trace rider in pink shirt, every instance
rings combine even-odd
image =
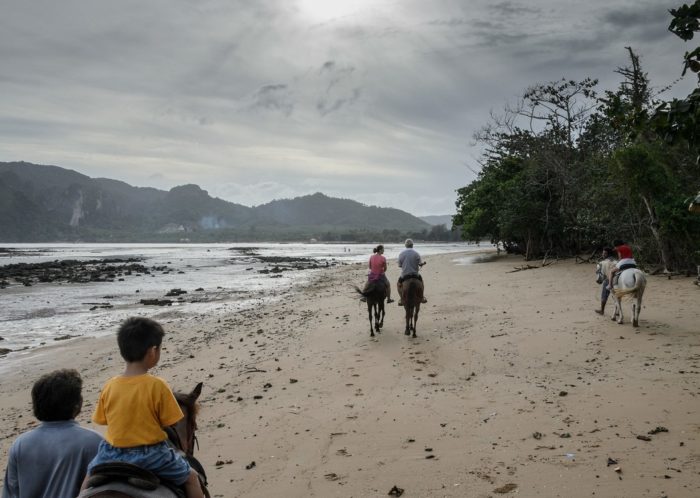
[[[368,281],[371,282],[382,281],[386,289],[387,303],[393,302],[390,296],[391,292],[390,283],[385,274],[387,267],[386,258],[383,256],[384,248],[381,244],[372,250],[374,254],[369,258],[369,267],[370,271],[368,277]]]

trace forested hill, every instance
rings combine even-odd
[[[172,241],[181,240],[204,241],[306,240],[311,237],[320,240],[369,240],[390,237],[397,240],[406,235],[429,234],[430,225],[403,211],[364,205],[351,200],[332,198],[319,193],[288,200],[278,200],[253,208],[215,198],[196,185],[182,185],[167,191],[132,186],[117,180],[90,177],[64,168],[20,162],[0,163],[0,242],[67,241]]]
[[[348,199],[331,198],[321,193],[290,199],[273,201],[255,208],[256,215],[261,219],[273,220],[277,223],[282,223],[290,225],[315,225],[319,226],[330,225],[352,226],[365,229],[371,229],[376,226],[385,229],[394,229],[402,231],[420,230],[429,227],[427,223],[412,215],[398,209],[367,206]]]

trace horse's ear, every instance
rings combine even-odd
[[[201,382],[196,385],[196,386],[191,392],[188,396],[192,401],[196,401],[198,399],[201,394],[203,383]]]

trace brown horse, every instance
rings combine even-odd
[[[199,473],[203,492],[206,498],[211,497],[206,487],[206,475],[201,464],[194,456],[194,449],[198,444],[196,436],[197,425],[196,420],[199,407],[197,401],[201,393],[203,383],[199,382],[191,392],[187,394],[176,392],[175,397],[183,412],[184,416],[179,422],[165,429],[170,441],[175,448],[181,452],[192,468]],[[133,479],[143,480],[144,474],[142,470],[135,475],[122,475],[119,468],[117,472],[121,478],[84,490],[77,498],[179,498],[184,497],[184,493],[179,490],[164,484],[153,484],[150,489],[146,489],[132,485]],[[145,479],[150,481],[154,476],[150,476]]]
[[[386,298],[386,289],[384,285],[380,280],[376,282],[371,282],[366,286],[364,292],[355,286],[355,290],[360,294],[366,298],[370,327],[370,333],[371,337],[375,337],[375,332],[380,333],[383,326],[383,322],[385,314],[384,302]]]
[[[410,335],[412,331],[412,337],[416,338],[416,326],[420,309],[421,302],[423,298],[424,284],[419,278],[407,278],[402,282],[401,298],[405,311],[405,318],[406,322],[405,331],[405,335]]]

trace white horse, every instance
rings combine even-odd
[[[613,314],[611,318],[619,324],[623,324],[623,314],[622,299],[626,296],[632,297],[632,324],[635,328],[639,326],[639,314],[641,309],[642,299],[645,289],[647,281],[644,272],[636,268],[630,268],[621,272],[611,293],[615,306]]]

